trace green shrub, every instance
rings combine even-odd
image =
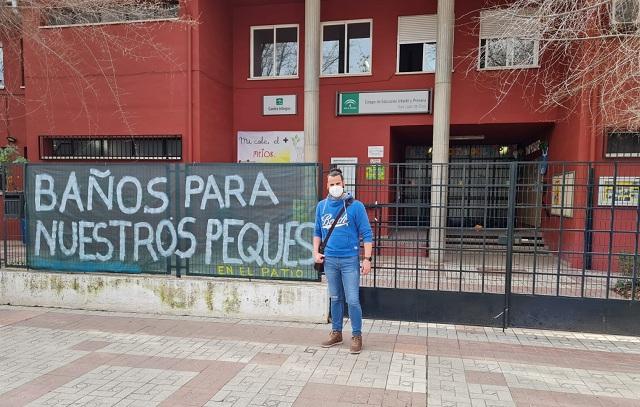
[[[630,297],[633,284],[634,256],[633,254],[621,254],[618,258],[618,270],[621,276],[617,281],[614,290],[625,297]],[[636,286],[636,292],[640,291],[638,286],[640,281],[640,254],[635,261],[636,267],[636,276],[635,280]]]

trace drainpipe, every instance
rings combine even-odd
[[[454,10],[455,0],[439,0],[437,8],[438,17],[437,36],[437,56],[435,78],[434,113],[432,162],[431,199],[429,248],[430,258],[439,265],[443,261],[446,238],[447,214],[447,196],[449,148],[450,114],[454,27],[455,15]]]
[[[193,72],[192,74],[193,57],[192,42],[193,30],[192,26],[188,23],[187,28],[188,32],[187,37],[187,50],[188,54],[187,63],[187,80],[188,84],[187,95],[188,100],[187,113],[187,127],[188,125],[187,131],[189,142],[189,162],[195,162],[194,155],[195,150],[193,132]]]
[[[320,8],[321,0],[305,0],[305,46],[304,89],[304,131],[305,161],[316,163],[319,159],[318,147],[319,131],[319,80],[320,58]]]

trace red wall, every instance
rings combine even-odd
[[[19,41],[14,38],[5,38],[0,40],[3,47],[4,65],[4,74],[5,88],[0,90],[0,146],[5,146],[8,142],[6,137],[10,136],[16,139],[15,143],[21,154],[26,141],[26,124],[24,102],[24,89],[21,89],[20,66],[20,52]]]
[[[194,78],[193,87],[194,127],[193,131],[194,149],[193,162],[230,162],[235,160],[235,152],[233,144],[229,142],[233,137],[233,64],[231,63],[233,54],[233,26],[232,22],[233,14],[231,3],[226,0],[198,0],[196,9],[191,15],[199,16],[200,23],[193,29],[193,70]]]
[[[87,34],[91,27],[52,29],[41,29],[40,34],[56,44],[54,48],[59,52],[60,46],[71,51],[70,55],[53,56],[34,43],[25,43],[25,59],[27,63],[26,109],[29,113],[27,124],[27,140],[31,161],[38,161],[39,135],[137,135],[185,134],[187,119],[184,108],[188,103],[186,62],[187,58],[186,27],[180,24],[155,22],[146,24],[142,36],[152,38],[148,41],[132,36],[126,24],[99,26],[109,34],[108,41],[99,35]],[[189,151],[189,139],[184,138],[184,151]],[[157,46],[155,51],[150,44]],[[190,156],[182,155],[188,160]]]
[[[234,70],[233,74],[234,92],[233,133],[230,144],[233,148],[233,156],[235,160],[237,153],[237,131],[302,131],[304,127],[304,85],[303,81],[304,65],[304,2],[293,2],[291,3],[267,4],[235,7],[233,11],[233,62]],[[271,25],[272,24],[299,24],[299,58],[298,73],[299,79],[284,79],[250,80],[250,27],[260,25]],[[298,114],[294,116],[262,116],[262,97],[266,95],[277,95],[280,94],[297,94],[297,108]]]
[[[400,2],[370,0],[365,8],[358,2],[344,2],[336,0],[323,0],[320,20],[326,21],[357,19],[373,19],[373,37],[372,76],[320,78],[320,158],[323,163],[329,162],[332,156],[356,156],[360,162],[367,162],[367,145],[384,145],[387,163],[392,149],[391,126],[432,125],[432,115],[395,115],[360,117],[336,117],[336,93],[342,91],[388,90],[434,88],[435,74],[396,75],[397,35],[397,17],[403,15],[436,14],[436,2],[426,2],[419,0],[407,0]],[[300,24],[300,58],[299,71],[304,72],[303,56],[304,52],[304,4],[300,2],[238,7],[234,8],[234,78],[235,92],[234,132],[241,130],[303,130],[303,79],[249,80],[250,29],[251,25],[286,24]],[[521,123],[549,123],[555,120],[556,112],[537,113],[530,107],[536,103],[538,89],[529,89],[526,74],[522,79],[523,86],[513,89],[506,99],[499,100],[496,92],[498,78],[490,72],[478,72],[475,67],[479,42],[477,35],[471,28],[480,14],[470,12],[480,6],[471,2],[457,2],[456,15],[461,16],[456,22],[455,53],[452,93],[452,124]],[[299,114],[293,117],[262,117],[262,96],[277,93],[298,94]],[[426,135],[424,143],[430,143],[431,135]],[[474,67],[469,70],[470,62]],[[514,133],[514,142],[518,135]]]
[[[87,28],[73,29],[40,30],[41,35],[65,40],[65,47],[74,52],[75,59],[43,58],[43,51],[26,42],[27,84],[24,97],[16,87],[17,59],[5,50],[6,76],[9,89],[19,94],[4,107],[5,94],[0,90],[0,119],[9,114],[11,134],[28,147],[30,161],[37,161],[39,135],[69,135],[179,134],[183,136],[183,157],[186,162],[235,161],[237,131],[304,130],[304,1],[220,0],[190,0],[185,12],[198,18],[198,24],[150,23],[144,25],[158,47],[155,51],[134,40],[125,41],[134,55],[122,53],[122,44],[109,44],[86,35]],[[417,126],[425,134],[410,141],[430,144],[433,115],[396,115],[353,117],[336,117],[336,93],[347,91],[388,90],[434,88],[435,74],[396,75],[397,39],[397,18],[402,15],[435,14],[437,2],[420,0],[368,0],[365,7],[359,1],[322,0],[321,21],[373,19],[372,75],[320,78],[320,162],[327,164],[332,156],[357,157],[360,163],[368,162],[367,145],[385,146],[385,162],[403,160],[402,142],[397,143],[391,129],[396,126]],[[531,126],[553,124],[550,137],[550,160],[603,160],[603,125],[595,121],[587,102],[591,95],[581,95],[569,111],[538,111],[542,89],[532,85],[531,77],[538,70],[521,70],[520,86],[510,87],[507,96],[500,97],[501,73],[475,70],[479,43],[476,25],[483,2],[457,1],[456,8],[451,124],[472,132],[475,125],[506,125],[524,123]],[[250,80],[250,26],[270,24],[299,24],[299,79]],[[294,94],[298,96],[298,114],[294,116],[262,116],[262,96],[275,94]],[[562,237],[563,250],[583,251],[584,210],[573,218],[562,220],[563,227],[575,230]],[[615,213],[615,228],[631,231],[635,226],[635,212],[619,208]],[[557,235],[560,219],[549,215],[542,223],[548,229],[547,242],[551,248],[559,246]],[[594,228],[608,229],[610,212],[600,208],[595,211]],[[629,236],[621,232],[612,239],[617,251],[631,250]],[[594,238],[594,251],[608,250],[609,236],[599,232]],[[122,37],[127,35],[129,25],[123,24],[99,28]],[[585,206],[587,192],[577,190],[573,205]],[[523,137],[514,125],[508,141],[519,143]],[[0,121],[0,137],[7,136],[6,121]],[[575,170],[579,180],[586,179],[584,167]],[[540,137],[546,136],[549,127],[540,126]],[[581,255],[567,260],[580,265]],[[602,174],[612,175],[611,169],[601,168]],[[546,181],[557,171],[551,167]],[[70,61],[78,61],[77,66],[64,65]]]

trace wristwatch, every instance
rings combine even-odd
[[[363,257],[363,260],[368,260],[370,262],[372,261],[372,257]]]

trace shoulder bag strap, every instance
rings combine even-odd
[[[333,222],[327,234],[327,235],[322,242],[319,248],[319,253],[320,251],[321,255],[326,247],[328,240],[332,233],[337,223],[344,213],[346,208],[351,202],[346,202],[344,206],[341,208]]]

